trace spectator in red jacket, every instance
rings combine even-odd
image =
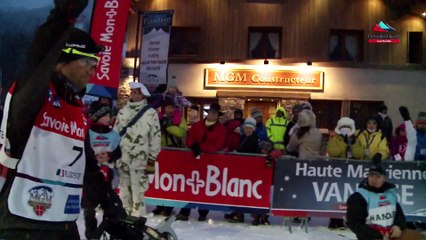
[[[226,129],[227,133],[226,134],[225,147],[225,151],[228,152],[237,151],[238,147],[239,148],[241,136],[240,134],[241,130],[240,128],[241,124],[239,121],[235,120],[230,120],[226,125]]]
[[[223,114],[220,110],[221,108],[219,104],[213,103],[207,111],[208,113],[207,117],[197,122],[193,125],[188,133],[186,141],[187,146],[191,149],[194,154],[194,158],[200,159],[202,152],[214,152],[222,150],[224,146],[226,134],[226,130],[223,124],[219,122],[219,117]],[[176,220],[181,220],[186,221],[189,219],[190,209],[184,207],[176,217]],[[198,221],[205,221],[207,217],[209,210],[198,210],[199,214]]]
[[[195,157],[199,158],[202,152],[213,152],[222,150],[224,146],[226,135],[226,130],[223,124],[219,122],[219,116],[224,115],[220,110],[220,105],[214,102],[207,111],[208,113],[207,117],[195,123],[191,128],[188,134],[186,141],[187,146],[192,149]]]

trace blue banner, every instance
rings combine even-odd
[[[277,163],[275,167],[274,188],[273,201],[271,210],[274,215],[297,216],[326,216],[324,217],[343,216],[346,212],[346,202],[349,196],[357,189],[360,182],[367,177],[368,169],[372,162],[352,160],[311,160],[313,161],[293,159],[282,157]],[[390,162],[383,162],[387,172],[387,181],[396,185],[398,196],[398,200],[407,218],[412,220],[417,219],[426,219],[426,162]]]

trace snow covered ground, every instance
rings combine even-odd
[[[229,223],[223,219],[224,212],[212,211],[209,213],[207,222],[197,222],[198,215],[197,211],[192,210],[189,221],[177,221],[172,225],[178,236],[179,240],[238,240],[260,240],[258,239],[278,240],[356,240],[355,235],[349,230],[336,230],[330,231],[327,227],[329,219],[323,218],[313,218],[309,224],[308,234],[296,224],[292,227],[293,232],[289,234],[288,227],[282,227],[282,217],[271,217],[271,226],[250,226],[251,218],[247,213],[245,217],[246,223],[242,224]],[[148,225],[154,227],[163,221],[164,217],[155,217],[150,214],[148,221]],[[78,224],[81,237],[84,238],[84,220],[82,214],[78,220]],[[153,209],[149,206],[148,210],[149,212]]]

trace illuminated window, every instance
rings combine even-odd
[[[249,27],[249,32],[248,47],[249,45],[248,53],[248,57],[254,59],[274,59],[281,58],[282,27]]]

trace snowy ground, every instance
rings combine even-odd
[[[224,212],[211,211],[208,216],[209,221],[205,222],[197,222],[198,213],[193,210],[189,221],[177,221],[172,225],[178,236],[179,240],[242,240],[259,240],[257,239],[279,240],[356,240],[355,235],[348,230],[335,230],[331,231],[327,229],[328,219],[324,218],[313,218],[309,224],[308,234],[297,225],[292,226],[293,233],[289,233],[288,228],[282,226],[282,218],[278,217],[271,217],[271,226],[250,226],[251,217],[246,213],[246,223],[242,224],[229,223],[223,219]],[[164,217],[155,217],[150,214],[148,221],[148,225],[154,227],[163,221]],[[84,220],[82,214],[78,220],[79,229],[81,237],[84,238]],[[149,212],[153,209],[149,206],[148,210]]]

